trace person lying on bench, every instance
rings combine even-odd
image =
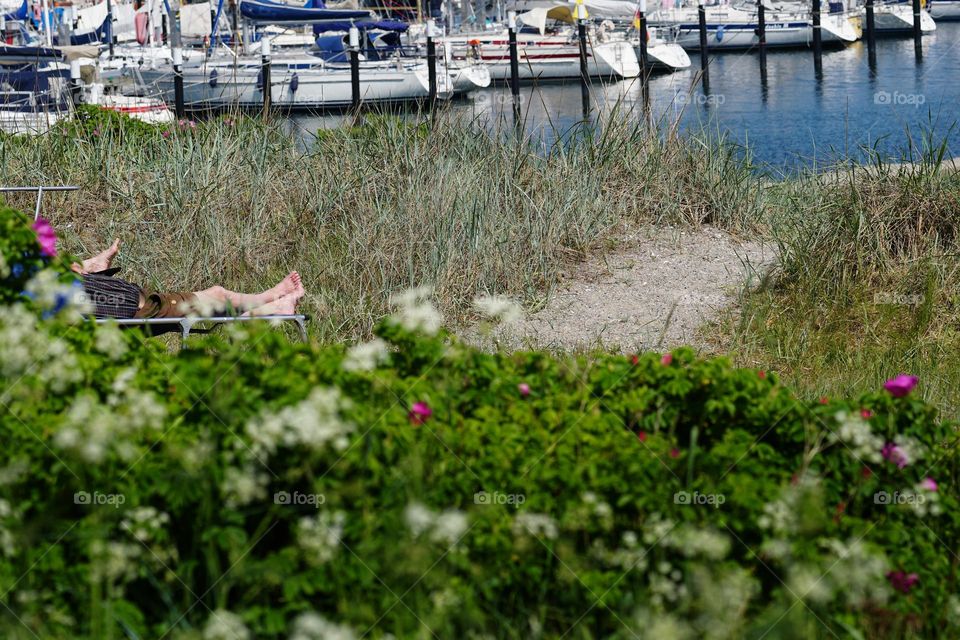
[[[231,291],[221,286],[214,286],[197,292],[155,292],[113,276],[119,270],[110,268],[119,248],[118,238],[107,250],[79,264],[74,263],[71,268],[80,275],[85,294],[94,308],[94,317],[123,319],[178,318],[197,313],[197,309],[216,309],[220,314],[229,308],[241,312],[246,316],[295,315],[297,305],[305,293],[299,274],[295,270],[272,288],[257,294],[247,294]]]

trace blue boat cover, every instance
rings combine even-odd
[[[52,48],[27,46],[0,45],[0,64],[29,64],[38,62],[57,61],[62,59],[62,55],[60,51]]]
[[[314,0],[310,0],[303,6],[293,6],[270,0],[241,0],[240,6],[241,14],[246,18],[253,21],[263,23],[298,23],[302,24],[323,21],[371,18],[371,12],[367,10],[342,10],[326,9],[321,1],[319,6],[313,6]]]
[[[26,19],[29,13],[27,0],[24,0],[21,7],[4,15],[4,19],[8,21],[22,21]]]
[[[387,20],[379,20],[375,21],[365,20],[352,21],[348,20],[335,20],[314,25],[314,33],[318,34],[326,32],[347,31],[354,25],[361,30],[378,30],[385,31],[404,32],[409,29],[409,24],[401,21]]]

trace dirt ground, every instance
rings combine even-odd
[[[715,318],[721,309],[736,303],[737,295],[775,262],[774,246],[754,242],[740,242],[721,230],[705,227],[697,230],[683,230],[671,228],[642,231],[621,239],[622,248],[599,259],[577,265],[552,294],[543,309],[510,326],[497,329],[492,336],[502,347],[576,350],[600,347],[627,352],[662,349],[687,344],[703,351],[705,345],[698,335],[698,329]]]

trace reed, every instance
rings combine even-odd
[[[217,283],[239,290],[263,289],[296,267],[311,290],[305,309],[319,320],[314,326],[321,340],[363,337],[386,310],[390,293],[416,284],[434,284],[440,309],[455,323],[468,319],[470,301],[482,293],[507,294],[535,305],[556,282],[564,266],[601,247],[625,225],[644,223],[699,224],[707,222],[742,232],[757,226],[761,182],[723,141],[653,134],[627,117],[612,117],[602,129],[582,128],[550,134],[564,142],[548,146],[530,139],[518,143],[511,130],[484,129],[476,122],[447,114],[427,121],[371,116],[360,126],[342,126],[303,141],[283,123],[231,118],[178,126],[166,133],[98,117],[39,138],[0,138],[0,181],[9,184],[79,184],[82,194],[48,199],[45,211],[58,227],[68,229],[68,248],[81,255],[99,249],[115,236],[123,238],[122,275],[164,289],[191,290]]]

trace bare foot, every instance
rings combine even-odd
[[[292,315],[296,313],[296,308],[300,300],[305,294],[304,288],[300,284],[294,291],[283,296],[271,302],[256,308],[249,312],[249,316],[284,315]]]
[[[84,260],[81,268],[83,273],[96,273],[110,268],[112,262],[119,250],[119,239],[115,239],[112,245],[104,251],[88,260]]]
[[[277,300],[282,297],[296,292],[298,289],[302,289],[302,285],[299,274],[293,270],[287,277],[282,280],[272,288],[264,292],[263,296],[269,301]]]

